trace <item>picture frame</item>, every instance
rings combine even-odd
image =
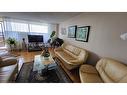
[[[68,37],[71,38],[75,38],[76,36],[76,34],[77,26],[75,25],[76,26],[72,26],[68,27]]]
[[[67,33],[66,28],[61,28],[61,33],[62,35],[66,35],[66,31]]]
[[[91,26],[83,26],[81,27],[77,27],[76,36],[76,40],[79,41],[88,42],[89,35],[90,27]]]

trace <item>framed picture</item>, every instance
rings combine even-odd
[[[75,38],[76,34],[77,26],[70,26],[68,29],[68,37],[71,38]]]
[[[61,28],[61,33],[62,35],[66,35],[66,28]]]
[[[88,42],[89,33],[90,29],[90,26],[84,26],[82,27],[77,27],[76,36],[76,40],[79,41]]]

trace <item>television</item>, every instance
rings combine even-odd
[[[28,42],[43,42],[43,35],[28,35]]]

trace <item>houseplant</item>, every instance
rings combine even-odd
[[[11,51],[16,47],[16,46],[17,40],[16,42],[15,38],[13,38],[9,37],[6,41],[9,46]]]
[[[51,35],[50,36],[51,39],[54,35],[55,37],[56,31],[52,31]]]
[[[52,31],[51,36],[50,34],[50,39],[47,41],[51,44],[57,37],[56,36],[56,31]]]

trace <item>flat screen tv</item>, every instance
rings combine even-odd
[[[43,42],[43,35],[28,35],[28,42]]]

